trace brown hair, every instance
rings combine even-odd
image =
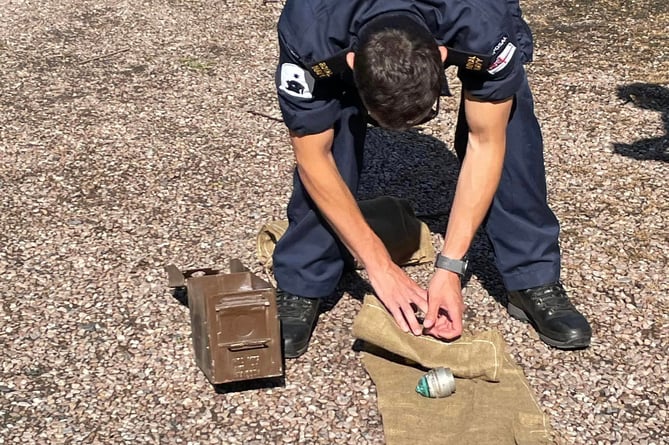
[[[354,78],[363,102],[372,116],[382,127],[399,130],[403,130],[417,124],[427,115],[440,94],[443,74],[443,66],[436,41],[426,28],[407,16],[395,16],[386,20],[376,19],[363,29],[358,50],[355,55],[354,68]]]

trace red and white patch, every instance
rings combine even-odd
[[[515,45],[511,43],[507,43],[507,44],[501,52],[497,57],[495,61],[491,64],[487,70],[489,74],[495,74],[499,72],[505,68],[514,56],[516,49]]]

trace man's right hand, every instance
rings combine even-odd
[[[391,261],[387,264],[374,268],[367,268],[369,280],[377,295],[392,315],[397,323],[404,332],[412,331],[414,335],[422,335],[423,328],[416,318],[414,305],[426,314],[428,309],[427,291],[421,287],[404,273],[402,269]]]

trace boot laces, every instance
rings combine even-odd
[[[528,291],[528,297],[542,306],[549,308],[551,312],[555,312],[563,310],[569,310],[573,308],[573,306],[567,296],[563,287],[559,282],[546,285]]]

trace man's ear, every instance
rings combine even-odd
[[[438,48],[441,55],[441,61],[444,62],[445,62],[447,55],[448,52],[446,47],[444,46],[439,46]]]
[[[354,52],[348,52],[346,55],[346,61],[348,65],[352,70],[354,66],[354,60],[355,56]]]

